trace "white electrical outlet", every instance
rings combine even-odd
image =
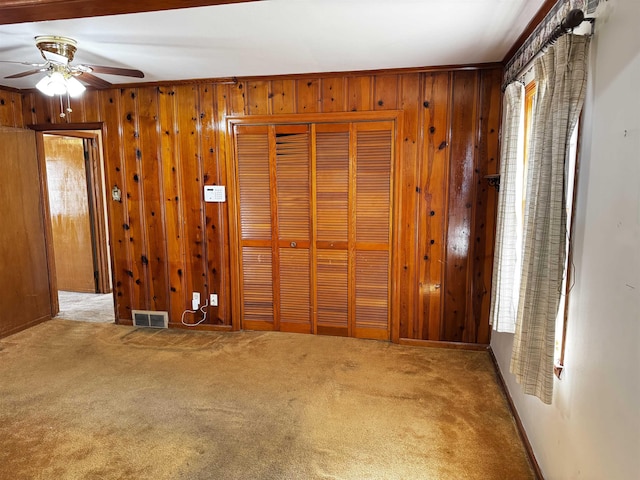
[[[216,294],[210,294],[210,306],[218,306],[218,295]]]

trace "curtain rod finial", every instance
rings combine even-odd
[[[582,10],[578,9],[573,9],[567,14],[566,18],[562,21],[561,26],[565,31],[575,28],[581,24],[584,20],[584,14]]]

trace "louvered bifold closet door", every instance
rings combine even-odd
[[[240,267],[242,291],[242,327],[247,329],[274,330],[273,253],[272,237],[271,178],[269,138],[269,128],[265,126],[236,126],[237,183],[239,191]]]
[[[279,329],[283,331],[309,333],[313,332],[311,309],[311,172],[309,125],[283,125],[275,127],[275,182],[277,237],[275,255],[277,259],[274,263],[278,268],[274,284],[277,290],[279,321]]]
[[[393,137],[393,124],[388,122],[354,124],[355,138],[355,187],[355,224],[355,258],[352,273],[355,283],[351,291],[355,299],[355,336],[363,338],[389,339],[389,312],[390,300],[392,181]]]
[[[389,339],[393,154],[394,122],[364,122],[253,126],[235,126],[236,150],[237,219],[238,223],[241,324],[244,329],[273,330],[351,336],[363,338]]]
[[[321,124],[315,126],[315,145],[316,157],[315,164],[316,206],[316,261],[317,293],[317,311],[316,315],[317,333],[346,336],[350,334],[349,327],[349,241],[349,196],[350,174],[350,124]]]

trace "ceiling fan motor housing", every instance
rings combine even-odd
[[[77,47],[77,42],[71,38],[59,36],[36,36],[35,39],[36,44],[44,59],[48,61],[56,61],[56,58],[51,56],[47,56],[47,53],[52,53],[67,58],[69,63],[73,60]]]

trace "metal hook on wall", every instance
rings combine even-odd
[[[495,188],[497,192],[499,192],[500,184],[500,174],[492,174],[490,175],[485,175],[484,177],[487,181],[489,186],[491,186]]]

